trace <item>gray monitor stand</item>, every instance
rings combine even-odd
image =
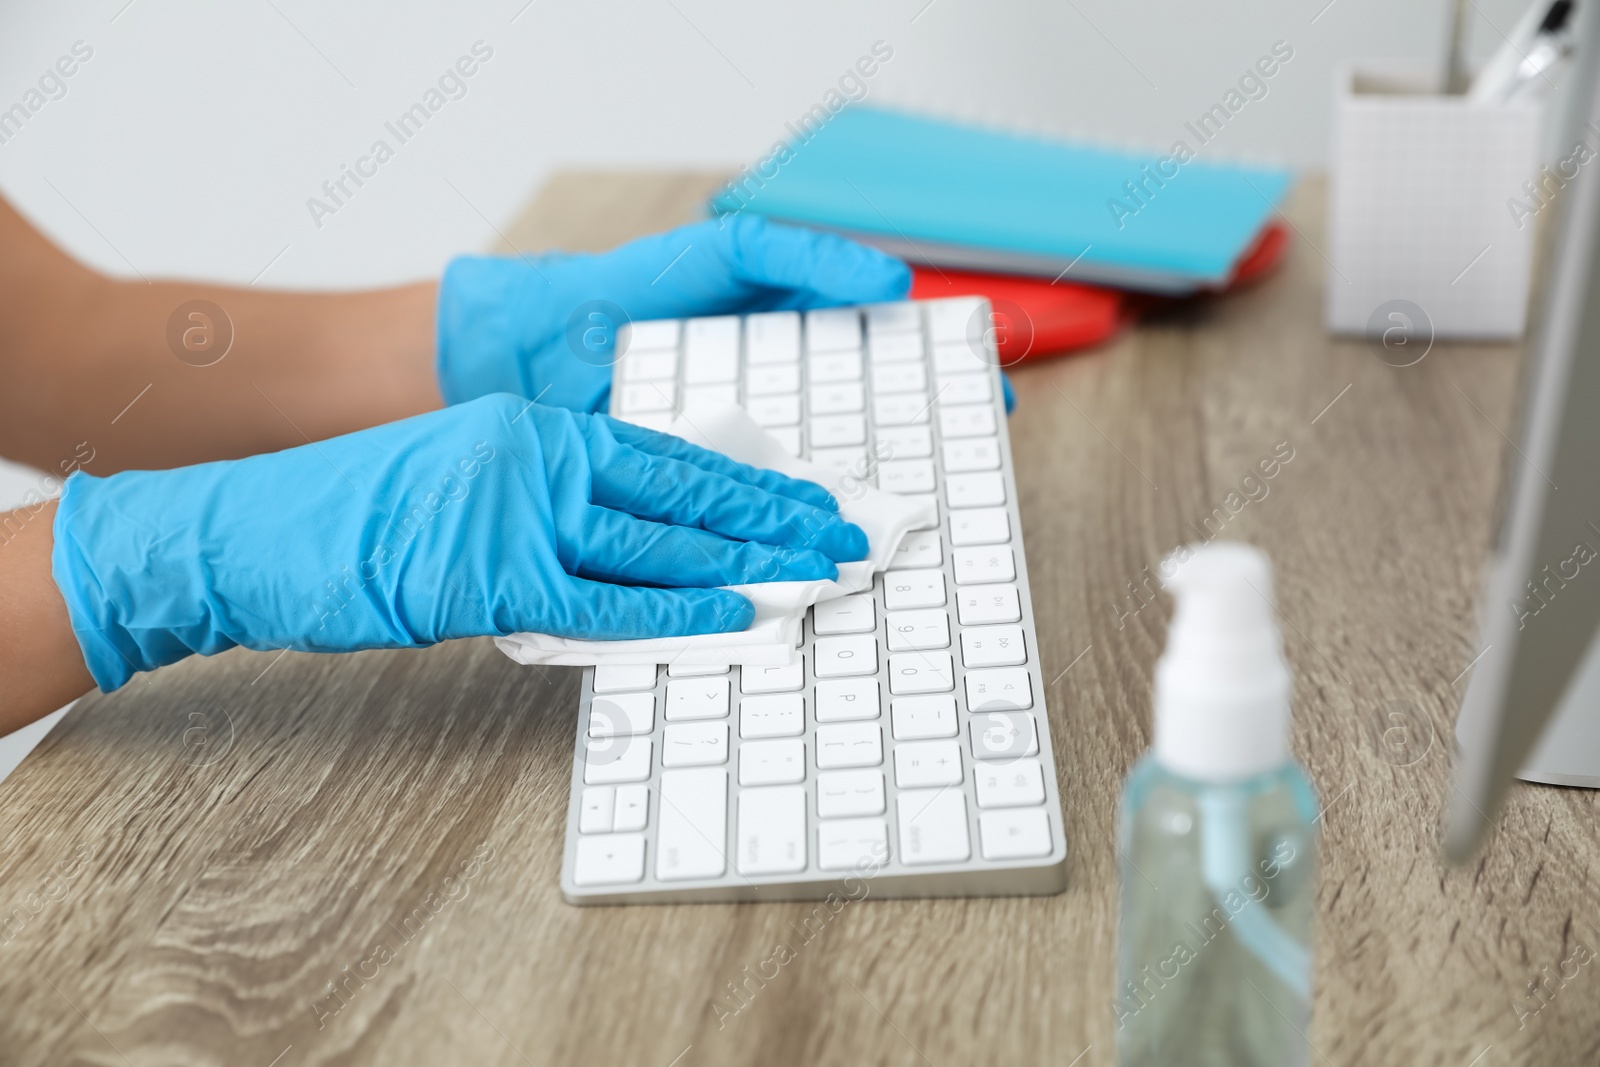
[[[1507,457],[1510,469],[1499,540],[1490,565],[1483,604],[1483,653],[1473,671],[1456,726],[1461,748],[1445,841],[1446,851],[1457,862],[1468,860],[1487,831],[1513,777],[1551,784],[1600,787],[1600,545],[1600,162],[1589,162],[1558,201],[1557,238],[1549,264],[1546,301],[1526,373],[1520,444]],[[1585,1],[1577,9],[1578,41],[1565,122],[1566,144],[1587,143],[1600,119],[1600,2]]]
[[[1600,788],[1600,634],[1596,634],[1532,754],[1516,774],[1522,780],[1553,785]]]

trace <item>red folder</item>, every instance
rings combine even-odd
[[[966,295],[986,295],[993,305],[999,351],[1004,365],[1086,349],[1106,341],[1147,310],[1185,300],[1208,299],[1212,296],[1166,298],[1065,281],[1051,282],[1039,278],[942,269],[930,266],[914,266],[911,297],[921,299]],[[1263,229],[1255,244],[1241,257],[1222,292],[1231,291],[1259,279],[1280,262],[1289,242],[1287,227],[1275,222]]]

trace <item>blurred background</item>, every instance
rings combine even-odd
[[[1110,0],[896,0],[879,3],[739,4],[706,0],[512,0],[451,4],[253,0],[223,6],[188,0],[119,0],[69,5],[10,2],[0,18],[0,110],[12,107],[79,41],[93,52],[64,87],[0,143],[0,191],[37,225],[87,263],[122,277],[182,276],[279,287],[361,287],[436,275],[451,255],[487,247],[552,171],[565,167],[730,169],[764,154],[879,41],[893,53],[864,87],[867,101],[1016,130],[1066,134],[1119,146],[1165,148],[1280,40],[1294,56],[1207,149],[1209,156],[1265,159],[1309,170],[1326,165],[1335,68],[1354,57],[1439,61],[1445,49],[1445,4],[1349,0],[1115,3]],[[482,61],[464,88],[403,145],[386,129],[478,42]],[[397,152],[334,213],[316,219],[306,203],[383,137]],[[1472,7],[1470,56],[1476,64],[1499,45],[1523,6],[1515,0],[1478,0]],[[40,475],[0,462],[0,507],[15,506]],[[0,775],[27,747],[0,743]]]

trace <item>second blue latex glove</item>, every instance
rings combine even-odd
[[[235,646],[325,652],[421,646],[452,638],[534,631],[576,638],[614,639],[674,636],[744,629],[754,616],[748,600],[717,585],[836,577],[836,562],[865,558],[866,534],[837,515],[837,502],[819,486],[753,468],[648,429],[499,395],[284,452],[172,470],[125,472],[101,479],[78,472],[66,482],[54,526],[53,570],[91,673],[103,690],[115,689],[138,671]]]
[[[903,262],[841,237],[740,215],[722,222],[708,221],[634,241],[604,254],[553,254],[522,258],[469,256],[452,261],[441,282],[438,301],[437,375],[445,401],[454,404],[493,392],[508,392],[579,411],[603,411],[609,395],[616,330],[627,320],[675,318],[901,300],[908,294],[912,276]]]

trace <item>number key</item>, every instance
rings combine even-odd
[[[924,610],[892,613],[887,616],[888,649],[892,652],[914,651],[947,648],[950,643],[949,617],[947,612],[941,609]]]
[[[890,610],[940,607],[945,604],[947,598],[944,573],[940,570],[928,569],[887,571],[884,575],[885,606]]]

